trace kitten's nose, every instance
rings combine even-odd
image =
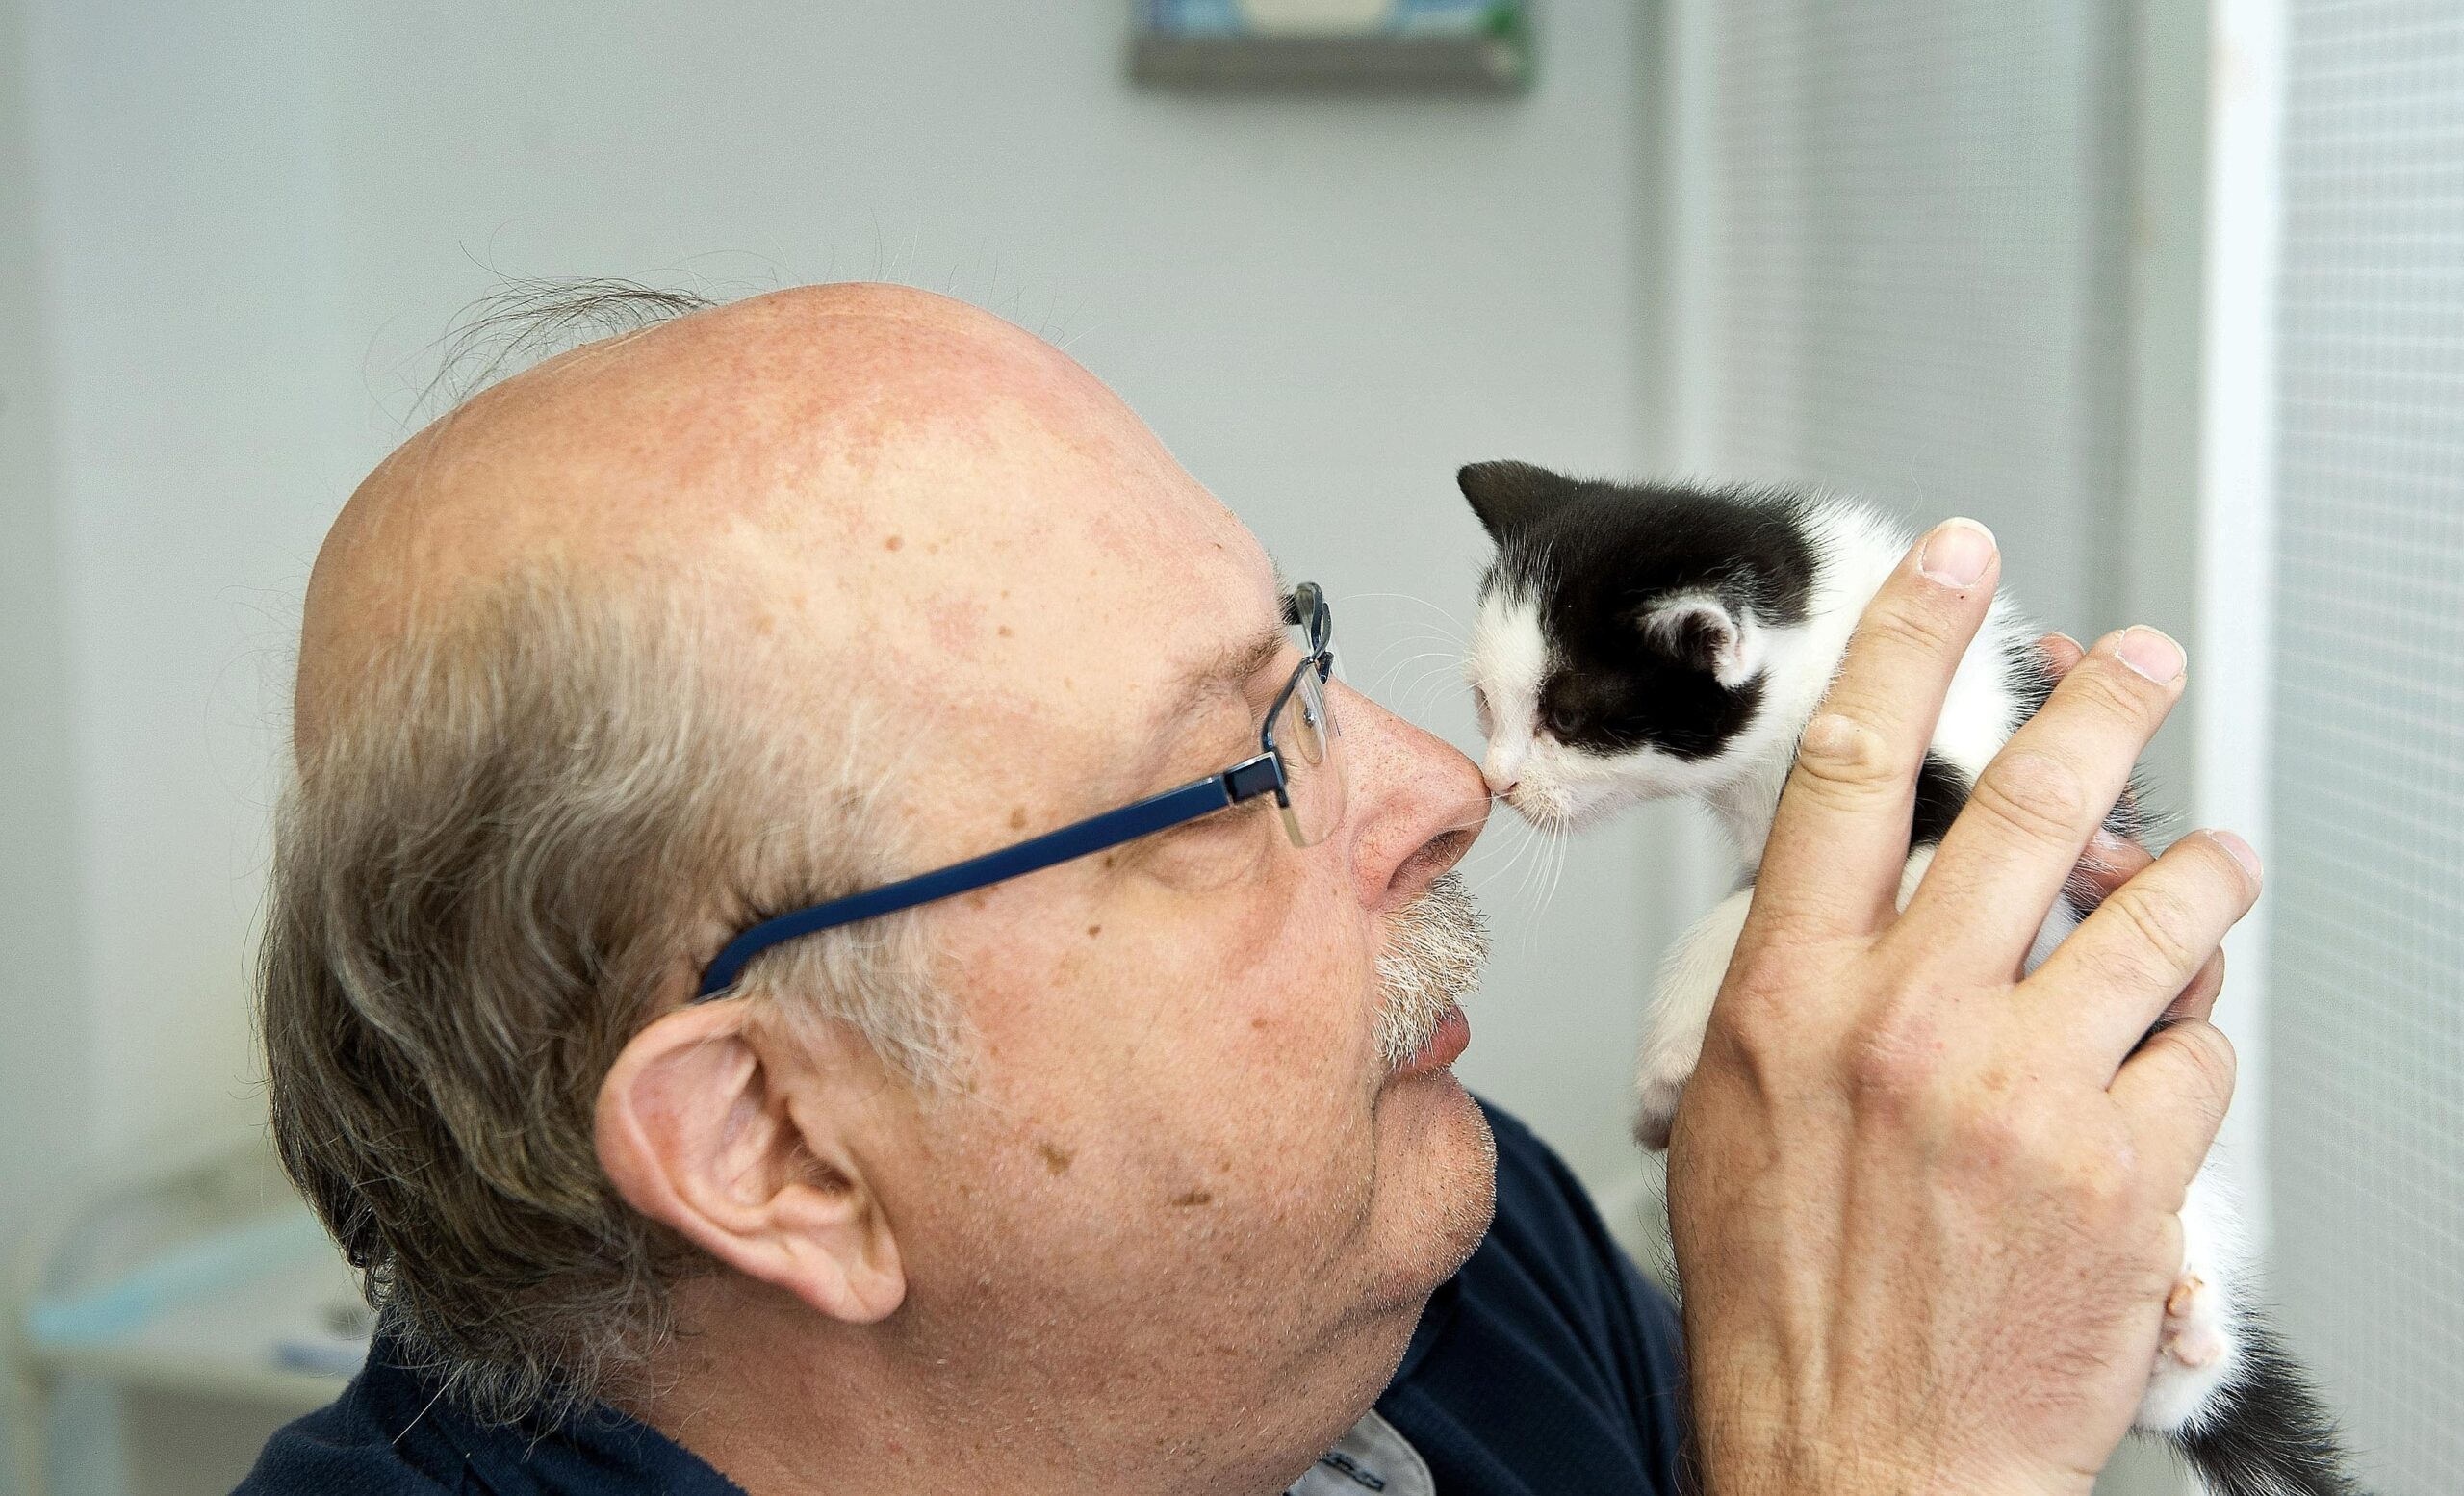
[[[1482,766],[1483,777],[1493,796],[1502,798],[1511,794],[1519,783],[1521,766],[1526,757],[1523,744],[1511,741],[1493,741],[1484,756]]]

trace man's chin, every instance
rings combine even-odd
[[[1378,1114],[1381,1204],[1390,1222],[1384,1255],[1390,1266],[1372,1291],[1373,1300],[1393,1307],[1409,1306],[1416,1315],[1430,1292],[1453,1275],[1476,1249],[1488,1229],[1495,1208],[1495,1142],[1483,1112],[1452,1073],[1441,1068],[1391,1088]]]

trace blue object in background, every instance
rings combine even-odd
[[[1496,36],[1512,32],[1524,22],[1524,0],[1387,0],[1377,19],[1360,28],[1356,34],[1396,34],[1417,36]],[[1264,0],[1253,11],[1240,0],[1142,0],[1140,24],[1150,32],[1184,38],[1240,37],[1285,33],[1288,28],[1262,26],[1258,18],[1278,9],[1272,0]]]

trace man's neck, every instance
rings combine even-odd
[[[1348,1397],[1245,1397],[1231,1387],[1193,1391],[1182,1377],[1122,1366],[1100,1386],[1058,1387],[1032,1371],[1001,1372],[998,1348],[977,1347],[963,1369],[952,1357],[909,1355],[896,1336],[851,1328],[817,1335],[807,1318],[793,1335],[706,1332],[683,1341],[664,1391],[629,1410],[741,1486],[751,1496],[935,1496],[997,1489],[1019,1496],[1083,1496],[1084,1491],[1281,1495],[1361,1413]],[[1336,1428],[1278,1430],[1294,1409],[1316,1403],[1337,1407]]]

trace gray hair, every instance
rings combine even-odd
[[[259,993],[273,1134],[288,1173],[338,1240],[398,1347],[460,1404],[489,1421],[562,1417],[593,1403],[638,1398],[674,1326],[672,1288],[711,1265],[679,1237],[629,1208],[599,1165],[593,1121],[598,1088],[624,1045],[690,984],[712,929],[886,881],[897,851],[877,816],[890,754],[858,755],[847,719],[838,769],[788,761],[757,702],[711,678],[704,614],[686,599],[613,598],[588,581],[543,571],[423,617],[320,712],[278,818]],[[737,990],[796,1023],[842,1023],[920,1086],[943,1080],[956,1037],[912,914],[787,942],[750,967]]]

